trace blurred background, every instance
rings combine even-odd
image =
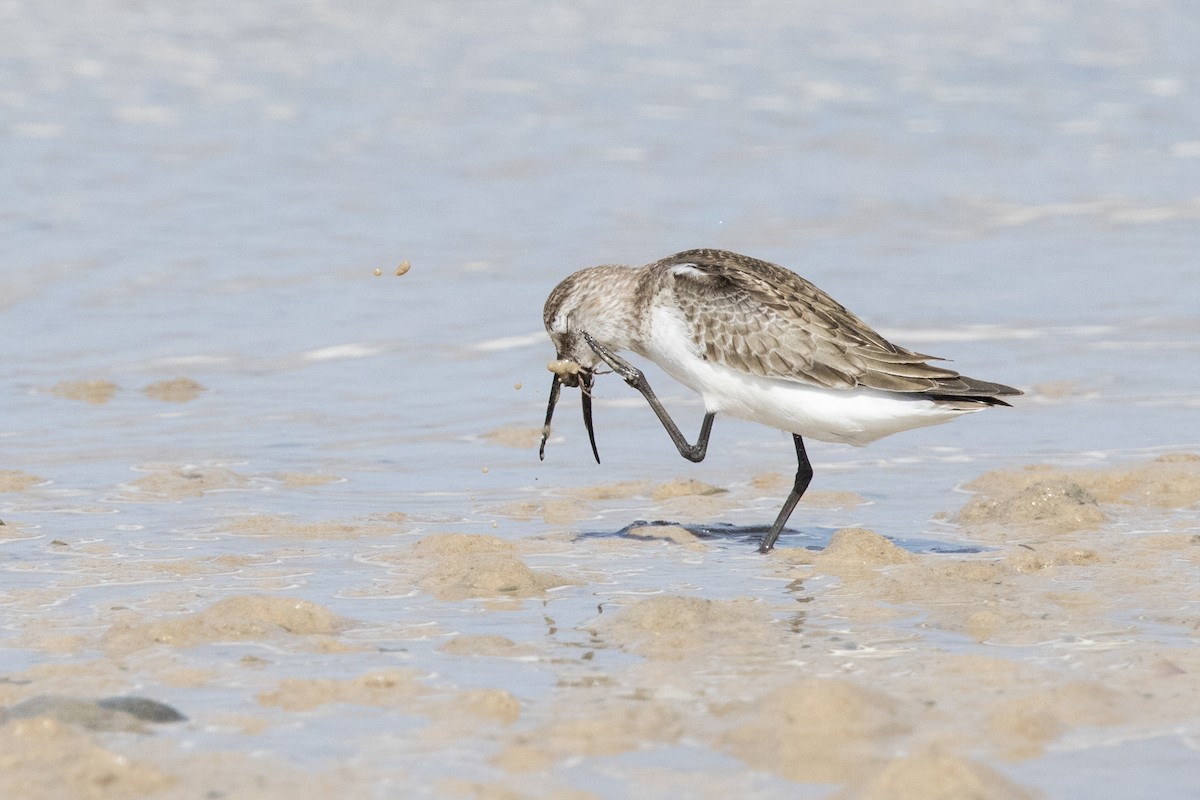
[[[128,468],[104,453],[151,445],[170,458],[307,462],[315,451],[362,466],[420,466],[410,480],[462,489],[456,466],[496,459],[518,470],[511,484],[527,483],[538,466],[528,452],[481,457],[476,436],[498,425],[538,425],[547,381],[539,307],[562,276],[593,263],[642,263],[697,245],[730,248],[790,266],[906,346],[954,358],[963,372],[1028,388],[1053,381],[1055,406],[962,425],[952,436],[1022,459],[1179,444],[1195,411],[1198,308],[1194,255],[1200,242],[1200,115],[1196,15],[1185,2],[888,3],[653,4],[402,3],[74,4],[5,3],[0,9],[0,129],[3,133],[0,288],[7,458],[24,463],[64,459],[61,469]],[[181,417],[156,419],[124,392],[100,409],[47,401],[41,390],[63,380],[102,378],[124,388],[182,373],[211,389]],[[600,437],[609,473],[639,468],[649,414],[602,410],[630,393],[622,385],[601,385]],[[787,438],[721,420],[713,444],[751,439],[789,470]],[[552,448],[555,481],[584,466],[579,430],[564,415],[559,430],[570,444]],[[947,439],[937,428],[881,443],[885,457]],[[664,436],[652,468],[675,463]]]

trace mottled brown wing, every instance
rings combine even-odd
[[[752,375],[792,380],[830,388],[866,387],[889,391],[980,398],[1021,393],[1011,387],[967,378],[954,371],[927,363],[936,358],[895,346],[813,284],[777,265],[722,250],[689,250],[664,259],[655,265],[667,272],[678,303],[692,329],[693,339],[700,353],[712,361]]]

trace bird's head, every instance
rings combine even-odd
[[[626,349],[630,328],[629,305],[624,296],[631,285],[631,270],[626,267],[608,265],[581,270],[564,279],[550,294],[543,309],[543,320],[556,352],[556,358],[548,363],[548,369],[554,374],[539,454],[543,459],[552,416],[562,386],[580,387],[584,419],[594,456],[599,461],[592,424],[591,393],[596,368],[602,363],[602,359],[588,343],[585,334],[613,349]]]

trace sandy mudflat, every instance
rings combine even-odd
[[[680,788],[697,797],[753,796],[848,798],[1029,798],[1043,796],[1022,779],[1023,768],[1059,753],[1098,754],[1124,741],[1196,737],[1200,697],[1200,588],[1200,456],[1175,454],[1113,468],[1084,470],[1036,466],[978,476],[962,508],[947,511],[957,541],[984,548],[966,553],[911,552],[879,532],[846,526],[821,550],[792,547],[759,558],[748,541],[701,538],[679,525],[633,528],[624,537],[581,537],[570,520],[545,536],[514,538],[470,532],[412,533],[413,521],[393,511],[358,519],[301,523],[246,507],[212,534],[261,544],[259,552],[218,555],[181,547],[151,557],[119,558],[121,547],[57,539],[50,525],[12,518],[0,530],[5,538],[39,537],[61,575],[44,586],[7,587],[0,596],[25,666],[0,674],[0,797],[233,798],[331,798],[382,786],[448,797],[603,797],[585,775],[596,768],[655,797]],[[597,486],[508,508],[514,520],[561,514],[546,508],[567,501],[582,518],[594,503],[637,498],[660,510],[680,501],[735,504],[758,486],[725,492],[694,480]],[[159,465],[125,489],[125,502],[179,502],[261,480],[231,471]],[[358,571],[342,574],[335,598],[290,564],[310,545],[359,548]],[[749,592],[654,590],[654,572],[667,564],[725,571]],[[56,595],[133,582],[155,585],[130,604],[96,601],[68,616],[54,611]],[[136,695],[158,700],[187,719],[142,718],[103,699]],[[2,488],[10,498],[43,491],[43,479],[6,469]],[[280,742],[308,736],[318,752],[300,764]],[[310,491],[312,483],[263,477],[290,491]],[[856,504],[834,493],[809,507]]]
[[[193,379],[184,377],[160,380],[143,387],[142,392],[153,399],[174,403],[186,403],[198,397],[202,392],[206,391],[205,387]]]
[[[117,392],[119,388],[116,384],[107,380],[97,379],[93,380],[61,381],[48,389],[51,394],[66,399],[100,405],[107,403]]]
[[[0,3],[0,113],[6,187],[0,204],[0,800],[342,800],[348,798],[503,800],[1074,800],[1194,800],[1200,781],[1200,358],[1197,26],[1191,4],[1134,0],[993,2],[717,3],[435,3],[74,3],[67,15],[30,0]],[[898,344],[949,359],[954,370],[1025,389],[1013,407],[883,440],[864,450],[812,442],[815,482],[769,557],[755,548],[794,480],[789,436],[720,414],[703,464],[683,462],[641,395],[604,370],[593,388],[596,465],[575,391],[565,392],[540,461],[552,349],[541,319],[547,293],[571,271],[600,263],[645,263],[691,247],[727,248],[792,267]],[[688,438],[704,414],[693,393],[634,356]]]

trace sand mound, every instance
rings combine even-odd
[[[894,759],[863,785],[847,792],[836,795],[837,800],[1031,800],[1035,795],[1015,785],[993,770],[960,757],[936,749],[910,756]]]
[[[85,402],[97,405],[107,403],[119,389],[115,383],[105,380],[86,380],[84,381],[61,381],[49,390],[51,394],[66,399]]]
[[[418,581],[421,588],[441,600],[461,600],[471,598],[509,597],[521,598],[539,595],[551,588],[571,584],[570,580],[552,573],[533,570],[517,555],[513,544],[495,536],[458,534],[438,534],[425,537],[415,544],[413,552],[418,558],[434,561],[433,565],[424,571]]]
[[[748,599],[719,601],[695,597],[663,596],[647,598],[594,625],[593,630],[602,641],[633,650],[648,658],[674,660],[682,659],[701,649],[717,655],[749,657],[774,641],[774,622],[762,605]]]
[[[641,525],[633,527],[626,531],[627,536],[636,539],[657,540],[668,541],[685,547],[691,550],[706,550],[710,548],[703,540],[687,529],[677,525]]]
[[[956,521],[968,527],[997,526],[1021,530],[1027,533],[1031,527],[1040,535],[1059,534],[1098,527],[1107,521],[1107,516],[1099,507],[1095,498],[1075,481],[1058,478],[1050,478],[1027,483],[1016,479],[1004,488],[996,488],[990,493],[972,498],[957,516]]]
[[[0,470],[0,492],[20,492],[39,484],[45,482],[44,479],[26,472],[19,470]]]
[[[407,706],[430,690],[417,680],[421,673],[414,669],[392,669],[369,673],[358,678],[348,680],[332,679],[283,679],[275,690],[258,694],[258,700],[261,705],[277,707],[287,711],[306,711],[328,703],[348,703],[371,706]]]
[[[123,499],[136,500],[171,501],[202,496],[211,491],[236,488],[246,484],[246,478],[226,468],[207,466],[199,467],[190,465],[179,468],[160,468],[145,476],[132,481],[131,485],[135,491],[122,493]]]
[[[314,603],[293,598],[269,596],[238,596],[220,600],[203,611],[169,619],[147,622],[119,622],[111,626],[104,638],[106,650],[113,653],[128,653],[161,644],[179,647],[188,647],[217,642],[256,640],[266,640],[281,635],[331,635],[346,627],[349,621]]]
[[[907,731],[909,727],[900,720],[896,703],[886,696],[843,680],[810,678],[786,685],[764,696],[759,702],[752,719],[727,733],[722,742],[725,749],[752,766],[774,772],[791,780],[815,782],[836,782],[850,779],[872,763],[888,740]]]
[[[178,780],[138,760],[100,746],[89,735],[46,716],[14,721],[0,727],[0,797],[28,800],[56,800],[60,798],[137,798],[151,796],[170,788]]]
[[[878,534],[864,528],[847,528],[835,532],[827,547],[813,558],[814,565],[820,571],[836,575],[857,574],[892,565],[913,563],[917,557]]]
[[[987,473],[968,484],[966,488],[988,495],[1014,494],[1038,484],[1058,485],[1073,484],[1094,502],[1118,504],[1155,508],[1190,508],[1200,504],[1200,455],[1187,453],[1166,454],[1146,463],[1102,469],[1064,469],[1042,465],[1033,465],[1020,470],[1000,470]]]
[[[180,403],[189,402],[208,389],[196,381],[186,377],[177,377],[177,378],[158,381],[145,386],[142,390],[148,397],[165,402]]]

